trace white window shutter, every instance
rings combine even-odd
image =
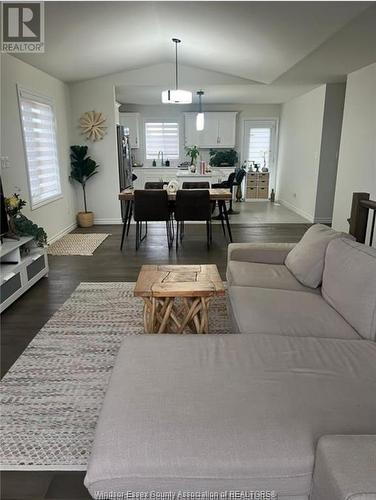
[[[57,146],[55,120],[54,109],[51,101],[47,98],[34,95],[30,92],[19,88],[19,102],[23,133],[25,151],[29,182],[31,208],[33,209],[61,196],[61,189]]]
[[[146,159],[154,159],[158,158],[158,152],[162,151],[165,159],[179,159],[179,124],[175,122],[146,122],[145,125]]]
[[[271,132],[271,127],[265,128],[257,127],[253,128],[251,127],[249,131],[249,139],[248,160],[253,161],[257,164],[260,164],[262,168],[264,165],[264,155],[265,153],[266,167],[269,168],[270,166]]]

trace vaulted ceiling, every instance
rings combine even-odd
[[[280,103],[286,88],[310,86],[328,81],[339,81],[348,72],[376,60],[376,40],[375,36],[376,10],[375,2],[206,2],[134,2],[130,1],[108,2],[47,2],[45,4],[46,53],[42,54],[24,54],[17,57],[66,82],[73,82],[131,70],[156,64],[174,62],[174,48],[170,38],[177,36],[183,40],[178,52],[181,63],[192,68],[199,68],[234,77],[234,82],[226,82],[226,89],[221,89],[221,78],[217,83],[217,97],[222,100],[229,88],[240,83],[238,93],[245,92],[245,84],[257,94],[263,89],[266,97],[274,90]],[[152,81],[146,81],[145,86],[149,94]],[[139,95],[142,89],[134,89]]]

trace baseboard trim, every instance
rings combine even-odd
[[[288,202],[286,200],[278,199],[277,202],[301,216],[305,218],[309,222],[313,223],[314,221],[314,217],[313,217],[309,214],[303,210]]]
[[[109,225],[114,224],[118,225],[123,224],[123,223],[121,218],[97,218],[95,219],[94,220],[94,225]]]
[[[332,224],[332,218],[323,218],[315,217],[314,219],[314,223],[331,224]]]
[[[60,231],[50,238],[48,238],[48,244],[52,244],[53,243],[65,235],[69,233],[77,227],[77,223],[75,222],[65,228]]]

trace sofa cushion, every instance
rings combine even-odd
[[[322,224],[317,224],[309,228],[302,238],[286,257],[285,264],[295,277],[298,280],[307,287],[316,288],[321,284],[323,272],[325,255],[328,243],[333,239],[346,236],[345,233],[337,232]]]
[[[360,339],[355,330],[319,295],[314,293],[285,290],[232,286],[229,290],[229,298],[233,321],[236,330],[241,333],[262,333],[280,335],[326,337],[353,339]]]
[[[141,335],[126,337],[120,349],[99,419],[85,483],[90,492],[173,491],[277,490],[278,498],[308,495],[310,489],[316,442],[320,435],[334,433],[376,433],[376,344],[370,341],[303,338],[261,335]]]
[[[376,500],[376,435],[331,435],[321,437],[317,447],[311,500]]]
[[[367,246],[347,239],[337,239],[328,245],[325,262],[322,293],[325,300],[337,310],[354,328],[364,338],[376,340],[376,249]]]
[[[314,289],[306,287],[299,282],[292,274],[285,265],[269,264],[233,261],[229,261],[226,274],[228,285],[249,286],[255,287],[270,288],[305,291],[319,293],[321,289]]]
[[[228,262],[232,260],[257,263],[272,264],[283,264],[288,254],[294,247],[296,243],[272,243],[262,242],[258,243],[252,242],[254,243],[231,243],[228,247]]]

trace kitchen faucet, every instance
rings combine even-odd
[[[158,161],[160,158],[161,155],[161,164],[162,168],[164,166],[163,151],[159,151],[158,154]]]

